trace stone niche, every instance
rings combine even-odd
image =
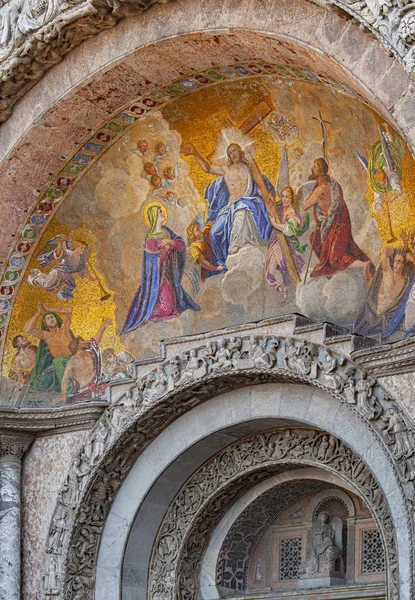
[[[270,489],[255,500],[246,508],[231,527],[220,551],[217,564],[217,588],[221,597],[247,595],[281,597],[291,596],[316,598],[316,593],[332,598],[373,598],[384,598],[385,566],[385,552],[378,528],[369,510],[356,495],[328,483],[309,480],[302,480],[283,484]]]

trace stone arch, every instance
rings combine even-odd
[[[311,521],[314,515],[315,510],[319,507],[320,504],[330,496],[330,492],[323,491],[315,497],[308,507],[306,515],[306,520]],[[356,511],[352,501],[345,492],[336,491],[335,496],[339,498],[348,510],[348,516],[354,516]]]
[[[93,429],[71,468],[55,509],[56,517],[69,508],[68,528],[60,555],[46,557],[46,570],[50,569],[51,561],[57,566],[64,600],[71,600],[78,589],[83,589],[85,597],[92,598],[99,540],[115,495],[131,466],[155,438],[160,440],[165,429],[177,419],[202,406],[210,410],[215,403],[211,398],[218,397],[231,390],[250,386],[249,390],[255,390],[257,418],[287,419],[321,429],[337,437],[354,450],[374,476],[389,505],[393,522],[402,525],[402,533],[398,537],[399,572],[402,600],[410,599],[413,587],[412,556],[412,532],[406,497],[412,498],[413,488],[407,475],[406,458],[401,455],[402,437],[398,440],[385,439],[383,419],[390,423],[390,410],[400,411],[378,383],[359,367],[323,346],[274,336],[267,336],[261,339],[239,338],[248,349],[246,358],[235,355],[231,365],[221,368],[217,351],[210,341],[206,346],[195,348],[196,356],[205,359],[203,368],[192,370],[179,354],[135,382],[120,386],[113,402]],[[320,365],[312,374],[310,364],[302,365],[291,359],[289,349],[301,345],[309,356],[319,357]],[[261,385],[278,381],[271,398],[261,397]],[[413,433],[405,414],[398,412],[407,430],[401,434],[408,440]],[[242,391],[239,408],[244,416],[239,421],[252,420],[254,413],[244,414],[245,395]],[[89,554],[79,551],[80,540],[87,531]],[[324,366],[328,357],[335,360],[335,367],[326,373]],[[189,431],[180,443],[186,447],[186,440],[200,432]],[[260,356],[251,349],[259,342],[263,350]],[[296,390],[283,382],[297,382],[303,384]],[[213,419],[224,419],[223,407]],[[160,369],[164,370],[166,377],[159,379]],[[235,342],[235,335],[230,341],[225,339],[225,344]]]
[[[271,468],[286,464],[316,466],[335,472],[348,482],[368,504],[381,532],[388,563],[388,570],[391,575],[387,584],[387,598],[398,598],[398,583],[393,581],[395,574],[394,564],[396,553],[389,529],[390,519],[387,506],[379,490],[375,491],[376,485],[371,479],[370,472],[350,450],[330,437],[334,460],[332,465],[328,461],[331,451],[324,447],[323,439],[326,434],[316,430],[290,428],[257,434],[236,442],[202,465],[187,481],[176,496],[164,518],[154,544],[149,574],[148,595],[149,600],[157,598],[196,598],[198,593],[199,572],[202,559],[213,531],[223,513],[223,509],[231,502],[237,492],[264,477],[268,477]],[[357,476],[355,471],[361,469]]]
[[[43,6],[39,9],[36,20],[27,26],[27,8],[24,4],[10,14],[11,26],[16,30],[13,35],[7,37],[2,49],[2,57],[4,65],[4,88],[1,110],[1,120],[8,119],[12,105],[27,92],[51,66],[61,61],[63,56],[74,49],[84,40],[95,36],[103,30],[113,28],[121,17],[138,14],[140,24],[148,16],[139,14],[158,2],[164,0],[147,0],[136,5],[123,1],[115,6],[110,2],[99,2],[95,0],[88,7],[66,8]],[[394,55],[396,59],[404,65],[410,74],[414,69],[413,57],[414,53],[412,22],[413,10],[411,6],[407,7],[396,1],[392,2],[392,7],[386,10],[378,3],[370,5],[344,0],[312,0],[317,8],[339,14],[355,20],[383,44],[389,54]],[[270,14],[275,8],[275,4],[268,2],[268,6],[248,8],[244,3],[240,9],[248,13],[247,17],[252,20],[263,19],[268,20]],[[219,5],[228,19],[233,16],[226,3]],[[193,11],[205,15],[206,7],[202,5]],[[21,50],[22,36],[25,43],[26,53],[22,56]],[[216,20],[219,16],[217,8],[215,14]],[[39,48],[38,40],[42,40],[42,44]],[[239,7],[232,6],[233,12]],[[75,29],[77,20],[79,26]],[[153,6],[152,17],[155,11]]]
[[[325,491],[320,493],[334,493],[344,495],[350,500],[344,490],[354,493],[355,491],[348,483],[332,473],[313,467],[285,471],[261,482],[245,493],[228,511],[217,526],[212,535],[202,561],[200,581],[201,591],[201,597],[205,600],[219,600],[220,596],[217,587],[217,582],[219,578],[219,562],[228,538],[232,538],[232,531],[244,526],[245,513],[254,512],[256,503],[269,494],[294,481],[300,482],[304,480],[316,482],[325,486]],[[255,536],[255,545],[263,534],[270,525],[275,516],[273,511],[273,519],[265,519],[265,524],[259,528],[260,535]],[[253,552],[252,548],[248,549]]]

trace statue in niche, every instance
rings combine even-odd
[[[60,583],[57,571],[57,564],[54,558],[52,557],[49,564],[48,568],[44,575],[43,580],[45,595],[48,596],[58,596],[59,592]]]
[[[313,521],[311,556],[307,560],[302,575],[308,578],[331,577],[335,574],[337,575],[342,574],[343,569],[342,560],[341,535],[341,530],[337,535],[331,515],[327,511],[322,511]],[[339,522],[339,530],[342,526],[341,522]]]
[[[63,540],[66,532],[68,528],[67,520],[68,516],[68,512],[62,508],[61,514],[53,518],[53,523],[48,543],[47,552],[58,554],[62,554],[62,550]]]

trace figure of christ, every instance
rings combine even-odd
[[[32,335],[40,340],[36,355],[34,367],[30,379],[29,391],[42,392],[60,392],[61,382],[66,366],[71,354],[69,346],[74,336],[70,329],[72,314],[72,308],[49,308],[39,302],[37,311],[25,324],[24,331]],[[41,329],[36,328],[39,317],[43,314]],[[62,319],[58,313],[64,315]]]
[[[145,210],[145,215],[149,228],[144,245],[144,254],[142,268],[141,283],[132,301],[120,334],[128,333],[151,321],[161,321],[177,317],[188,308],[199,312],[200,308],[182,287],[181,280],[184,274],[186,249],[184,240],[163,224],[167,218],[163,208],[158,202],[149,204]]]
[[[218,263],[225,266],[228,255],[236,254],[242,247],[259,245],[260,241],[264,241],[269,239],[272,229],[266,205],[251,167],[241,147],[233,143],[228,146],[227,150],[228,164],[223,166],[212,165],[191,145],[186,148],[185,154],[194,156],[200,167],[207,173],[219,176],[215,181],[208,185],[205,191],[205,199],[208,203],[208,222],[214,222],[209,232],[214,255]],[[274,196],[274,189],[268,180],[262,175],[268,193]]]
[[[412,254],[401,248],[384,247],[382,251],[382,259],[375,276],[368,289],[365,299],[365,303],[356,320],[355,331],[364,335],[373,335],[380,334],[384,337],[388,337],[400,329],[405,317],[405,310],[414,284],[415,258]]]
[[[223,265],[212,264],[214,263],[212,261],[216,262],[211,245],[210,239],[210,235],[211,224],[207,225],[203,230],[198,222],[192,222],[187,228],[187,234],[189,242],[189,246],[191,254],[196,264],[200,265],[201,269],[201,279],[203,283],[206,278],[224,271],[227,268]]]
[[[91,281],[99,281],[96,277],[92,276],[86,265],[85,253],[87,249],[87,245],[84,242],[73,240],[68,244],[68,236],[62,235],[55,249],[49,251],[46,244],[44,251],[37,255],[43,266],[49,265],[56,258],[59,262],[47,274],[42,272],[38,269],[31,269],[28,279],[28,284],[40,287],[45,290],[56,294],[59,299],[67,300],[73,298],[73,292],[76,287],[74,276],[76,274]]]
[[[80,337],[73,338],[70,343],[71,358],[67,362],[61,384],[61,393],[63,401],[77,402],[86,401],[98,396],[103,396],[109,383],[101,380],[103,374],[102,369],[101,353],[99,345],[101,342],[104,331],[111,323],[110,318],[102,321],[101,326],[96,335],[86,341]]]
[[[316,182],[313,190],[305,199],[303,203],[304,210],[314,209],[315,230],[310,237],[311,246],[320,261],[311,272],[311,277],[331,277],[338,272],[347,268],[357,268],[362,269],[368,281],[373,275],[375,268],[368,256],[359,248],[353,238],[349,212],[343,197],[343,192],[340,184],[328,175],[328,165],[324,158],[318,158],[314,162],[309,179]]]

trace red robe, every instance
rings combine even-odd
[[[359,248],[353,238],[349,212],[343,197],[342,187],[334,180],[330,180],[331,190],[331,202],[328,217],[322,221],[318,220],[323,214],[318,204],[314,205],[314,213],[316,228],[310,237],[310,241],[319,261],[311,273],[311,277],[331,277],[336,273],[349,267],[354,261],[359,260],[365,262],[370,261],[369,257]]]

